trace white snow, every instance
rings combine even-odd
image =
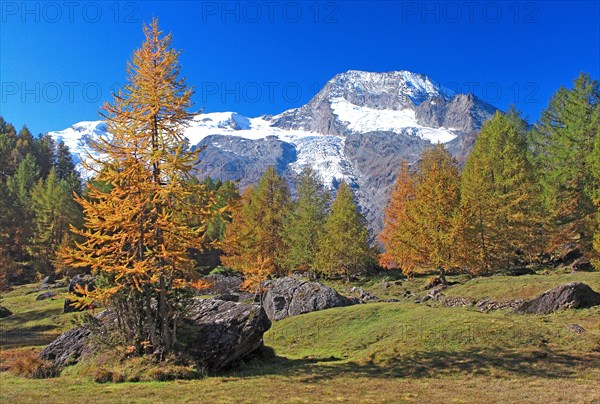
[[[450,99],[455,95],[453,91],[433,82],[426,76],[405,71],[400,71],[385,73],[374,73],[351,70],[337,76],[329,82],[333,85],[327,96],[333,111],[340,121],[345,123],[350,131],[363,133],[374,131],[386,131],[416,136],[434,143],[446,143],[456,138],[456,130],[451,128],[434,128],[421,126],[417,121],[415,112],[409,108],[395,110],[391,109],[377,109],[355,105],[343,97],[348,93],[374,95],[394,95],[399,100],[409,98],[412,102],[394,104],[398,107],[416,105],[432,97]],[[328,135],[300,130],[286,130],[271,126],[272,122],[264,117],[249,118],[234,112],[213,112],[196,115],[182,131],[192,145],[196,145],[208,136],[215,135],[238,137],[243,139],[256,140],[274,137],[295,146],[298,159],[289,166],[298,173],[305,165],[309,165],[320,174],[325,185],[330,187],[336,182],[343,180],[354,183],[355,179],[352,168],[344,153],[345,136]],[[104,121],[83,121],[63,130],[48,133],[58,141],[63,140],[72,152],[76,163],[80,163],[89,154],[89,139],[107,135]],[[216,147],[224,147],[215,143]],[[87,173],[81,172],[85,178]],[[431,104],[436,105],[432,99]]]
[[[384,73],[378,73],[354,70],[350,70],[335,77],[332,81],[335,86],[359,93],[364,92],[371,94],[391,94],[395,92],[400,96],[408,96],[413,102],[416,105],[428,98],[435,97],[441,97],[449,100],[457,94],[451,89],[443,86],[431,80],[428,76],[407,71],[395,71]]]
[[[342,98],[337,97],[331,99],[331,105],[333,112],[341,121],[346,122],[350,130],[361,133],[372,131],[389,131],[398,133],[413,129],[416,129],[416,135],[433,143],[446,143],[456,138],[458,136],[452,132],[452,129],[442,128],[437,129],[435,128],[424,127],[417,123],[415,111],[409,109],[397,110],[384,109],[380,110],[355,105]]]
[[[248,118],[233,112],[216,112],[196,115],[183,130],[191,145],[196,145],[209,135],[233,136],[245,139],[256,140],[275,137],[296,147],[297,159],[289,167],[299,173],[305,165],[310,165],[322,178],[324,184],[331,188],[333,184],[342,180],[349,182],[356,181],[351,165],[344,155],[344,143],[346,139],[342,136],[322,135],[318,133],[299,130],[288,130],[272,127],[270,121],[262,117]],[[413,110],[378,110],[357,106],[341,98],[333,98],[332,109],[339,119],[347,123],[350,130],[358,132],[366,132],[378,130],[412,134],[435,143],[445,143],[457,137],[451,129],[441,128],[437,129],[424,127],[417,123]],[[63,130],[48,133],[57,141],[62,139],[72,152],[76,163],[80,163],[89,153],[88,141],[91,137],[106,136],[106,127],[103,121],[83,121]],[[82,172],[84,177],[89,176]]]

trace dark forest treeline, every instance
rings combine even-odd
[[[81,209],[74,201],[73,194],[81,194],[81,182],[67,146],[62,142],[57,143],[48,135],[33,136],[25,125],[19,132],[0,116],[0,289],[10,283],[32,281],[40,276],[53,274],[56,266],[55,255],[58,248],[72,240],[72,235],[69,229],[70,225],[80,226],[82,219]]]

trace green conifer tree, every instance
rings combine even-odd
[[[456,220],[457,244],[461,264],[475,273],[488,273],[509,268],[522,253],[530,255],[539,252],[542,233],[543,219],[540,191],[534,172],[528,147],[526,127],[518,112],[511,110],[507,115],[497,112],[491,120],[485,123],[472,152],[468,158],[462,175],[461,188],[461,206]]]
[[[589,75],[583,73],[575,80],[572,89],[561,88],[554,94],[542,116],[532,136],[537,165],[541,178],[545,203],[552,219],[553,239],[552,247],[575,240],[586,254],[591,250],[591,244],[594,232],[594,218],[597,210],[593,202],[594,196],[600,186],[593,172],[595,157],[593,152],[595,140],[599,135],[600,127],[600,91],[598,81],[591,79]]]
[[[348,184],[342,182],[338,188],[337,195],[331,206],[331,210],[324,227],[316,260],[316,266],[319,272],[327,277],[342,276],[348,280],[352,277],[366,272],[372,268],[375,262],[374,250],[369,246],[369,233],[365,221],[356,204],[351,190]]]
[[[324,188],[318,174],[309,166],[305,166],[298,179],[298,199],[294,204],[286,221],[285,230],[285,240],[287,252],[284,257],[284,264],[288,271],[298,270],[303,271],[314,271],[316,257],[319,247],[319,243],[327,215],[327,206],[329,202],[329,195]]]

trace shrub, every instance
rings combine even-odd
[[[41,359],[36,351],[30,351],[24,353],[13,361],[8,370],[13,374],[29,378],[49,378],[58,376],[60,372],[58,368],[52,364],[52,362]]]

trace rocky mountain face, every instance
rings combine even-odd
[[[273,165],[292,184],[304,165],[310,165],[321,175],[324,185],[334,191],[341,180],[350,183],[364,214],[375,232],[381,230],[383,214],[400,161],[417,162],[424,148],[434,143],[443,143],[460,162],[464,162],[483,123],[492,116],[497,109],[471,94],[458,94],[436,83],[426,76],[405,71],[379,73],[349,71],[333,77],[314,98],[302,107],[286,111],[278,115],[250,118],[231,112],[201,114],[193,118],[185,132],[192,146],[204,148],[198,167],[202,176],[240,181],[242,189],[258,180],[268,166]],[[88,137],[102,135],[105,125],[99,121],[80,123],[62,131],[49,133],[59,140],[64,140],[77,156],[76,160],[83,157]]]

